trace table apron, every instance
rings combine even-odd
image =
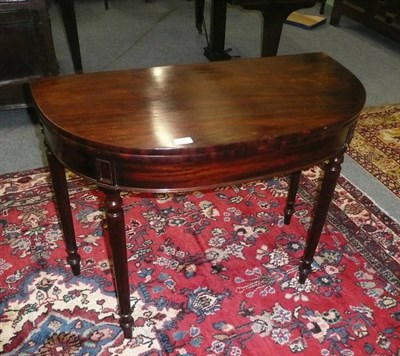
[[[309,137],[304,141],[286,142],[279,146],[260,145],[257,150],[235,150],[229,149],[193,155],[164,154],[160,155],[143,155],[113,152],[83,145],[53,131],[48,127],[44,126],[45,139],[49,148],[58,160],[67,168],[95,182],[104,187],[111,187],[123,190],[141,190],[149,192],[173,192],[197,190],[244,182],[255,179],[279,176],[307,168],[313,165],[318,164],[338,154],[346,146],[351,135],[352,123],[349,123],[341,128],[330,132],[326,136]]]

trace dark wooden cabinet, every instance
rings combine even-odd
[[[0,0],[0,109],[6,109],[24,107],[30,104],[30,98],[28,90],[28,80],[31,78],[58,74],[58,66],[55,54],[47,5],[46,0]]]
[[[344,14],[368,27],[377,31],[396,41],[400,41],[400,0],[335,0],[332,11],[330,22],[333,25],[338,25],[342,14]]]

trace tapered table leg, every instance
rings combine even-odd
[[[132,332],[133,320],[130,302],[130,295],[129,280],[127,258],[125,228],[124,213],[122,207],[122,199],[118,190],[101,188],[105,194],[106,216],[109,234],[109,239],[114,267],[114,273],[120,312],[120,324],[125,338],[132,338]]]
[[[83,70],[82,65],[81,55],[80,48],[75,11],[74,0],[58,0],[60,8],[62,19],[67,37],[67,39],[74,67],[75,73],[82,73]]]
[[[333,6],[331,14],[330,23],[330,24],[334,26],[338,26],[340,21],[343,7],[343,0],[335,0]]]
[[[71,210],[65,170],[63,166],[46,146],[46,152],[56,200],[58,211],[60,218],[63,234],[67,250],[67,260],[71,267],[73,274],[76,276],[80,274],[80,262],[81,258],[77,251],[73,221]]]
[[[317,204],[315,209],[313,221],[309,233],[304,253],[301,260],[299,281],[302,285],[305,282],[308,275],[311,271],[311,266],[320,237],[326,218],[336,185],[341,169],[341,165],[343,161],[344,150],[342,150],[340,154],[330,159],[326,167],[324,176]]]
[[[279,46],[280,39],[283,27],[284,22],[290,13],[288,15],[287,11],[280,11],[278,10],[274,11],[263,11],[263,31],[262,42],[261,57],[276,56]]]
[[[301,174],[301,171],[298,171],[291,174],[290,179],[289,190],[286,205],[284,209],[284,222],[286,225],[290,224],[291,218],[294,212],[294,210],[295,200],[298,188],[300,178]]]
[[[278,51],[281,36],[284,23],[288,16],[294,11],[300,8],[307,8],[312,6],[316,3],[305,0],[302,2],[297,2],[283,1],[277,4],[262,5],[257,6],[253,6],[254,8],[262,11],[263,17],[263,27],[262,44],[261,57],[276,56]],[[251,8],[248,6],[242,6],[246,8]]]

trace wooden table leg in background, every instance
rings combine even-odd
[[[335,0],[332,8],[330,22],[331,25],[335,26],[339,25],[339,24],[341,17],[343,5],[342,4],[343,0]]]
[[[130,302],[130,294],[126,242],[125,227],[124,212],[122,206],[122,199],[118,190],[102,188],[99,188],[105,193],[106,215],[109,235],[109,239],[114,267],[114,274],[119,305],[120,325],[123,331],[125,338],[132,338],[132,332],[133,320]]]
[[[286,0],[278,3],[258,2],[250,4],[242,0],[232,0],[232,4],[241,6],[244,9],[261,11],[263,18],[263,27],[261,56],[265,57],[270,56],[275,56],[277,53],[284,23],[288,16],[297,9],[312,7],[316,1],[306,0],[302,1],[298,0],[294,1],[290,1]],[[227,60],[232,58],[225,49],[225,40],[227,7],[227,0],[211,0],[211,7],[210,32],[210,43],[204,49],[204,54],[210,61]],[[204,11],[204,0],[195,0],[196,26],[200,32],[198,25],[203,19],[202,15]]]
[[[204,12],[205,0],[195,0],[195,24],[197,29],[199,33],[202,33],[202,29],[204,21]]]
[[[287,18],[294,10],[276,6],[275,10],[272,6],[265,11],[262,11],[263,19],[263,28],[262,41],[261,56],[265,57],[270,56],[276,56],[278,51],[281,36],[284,23]]]
[[[232,58],[225,50],[225,36],[226,26],[227,4],[227,0],[211,0],[211,6],[210,35],[210,42],[208,46],[204,48],[204,53],[205,57],[211,61],[227,60]]]
[[[46,146],[46,152],[56,200],[59,216],[60,214],[60,220],[62,227],[63,235],[67,249],[67,260],[71,268],[74,275],[76,276],[80,274],[80,262],[81,258],[77,251],[77,247],[75,238],[75,234],[71,209],[65,171],[65,168],[51,152]]]
[[[305,283],[307,277],[311,271],[311,265],[313,261],[315,253],[326,218],[330,204],[332,200],[338,178],[340,174],[342,161],[343,163],[345,148],[338,155],[330,159],[326,167],[323,180],[314,214],[313,220],[309,232],[303,256],[301,260],[299,281],[301,284]]]
[[[77,26],[75,10],[74,4],[74,0],[58,0],[60,8],[62,19],[67,37],[67,39],[72,59],[75,72],[78,73],[82,73],[83,69],[82,65],[81,56]]]
[[[307,8],[314,6],[315,2],[310,0],[296,1],[290,1],[286,0],[278,3],[269,3],[249,4],[241,0],[236,0],[232,2],[239,5],[244,9],[261,11],[263,18],[263,27],[261,57],[276,56],[280,41],[282,31],[285,21],[290,14],[298,9]]]

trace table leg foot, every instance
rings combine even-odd
[[[299,268],[299,282],[300,284],[304,284],[307,278],[311,271],[311,263],[313,262],[307,262],[303,260],[302,261]]]
[[[206,58],[211,62],[218,61],[230,60],[232,57],[225,50],[219,51],[214,48],[211,46],[206,46],[208,47],[204,47],[204,51],[203,53]]]
[[[288,225],[295,210],[294,208],[296,195],[297,193],[300,178],[301,174],[301,171],[298,171],[291,174],[290,178],[290,182],[288,195],[286,205],[284,209],[284,224]]]
[[[132,339],[133,335],[132,336],[133,323],[133,319],[131,315],[120,315],[120,325],[124,335],[125,340],[126,339]]]
[[[79,254],[75,253],[68,253],[67,260],[71,268],[73,275],[76,276],[80,275],[80,261],[81,259]]]

